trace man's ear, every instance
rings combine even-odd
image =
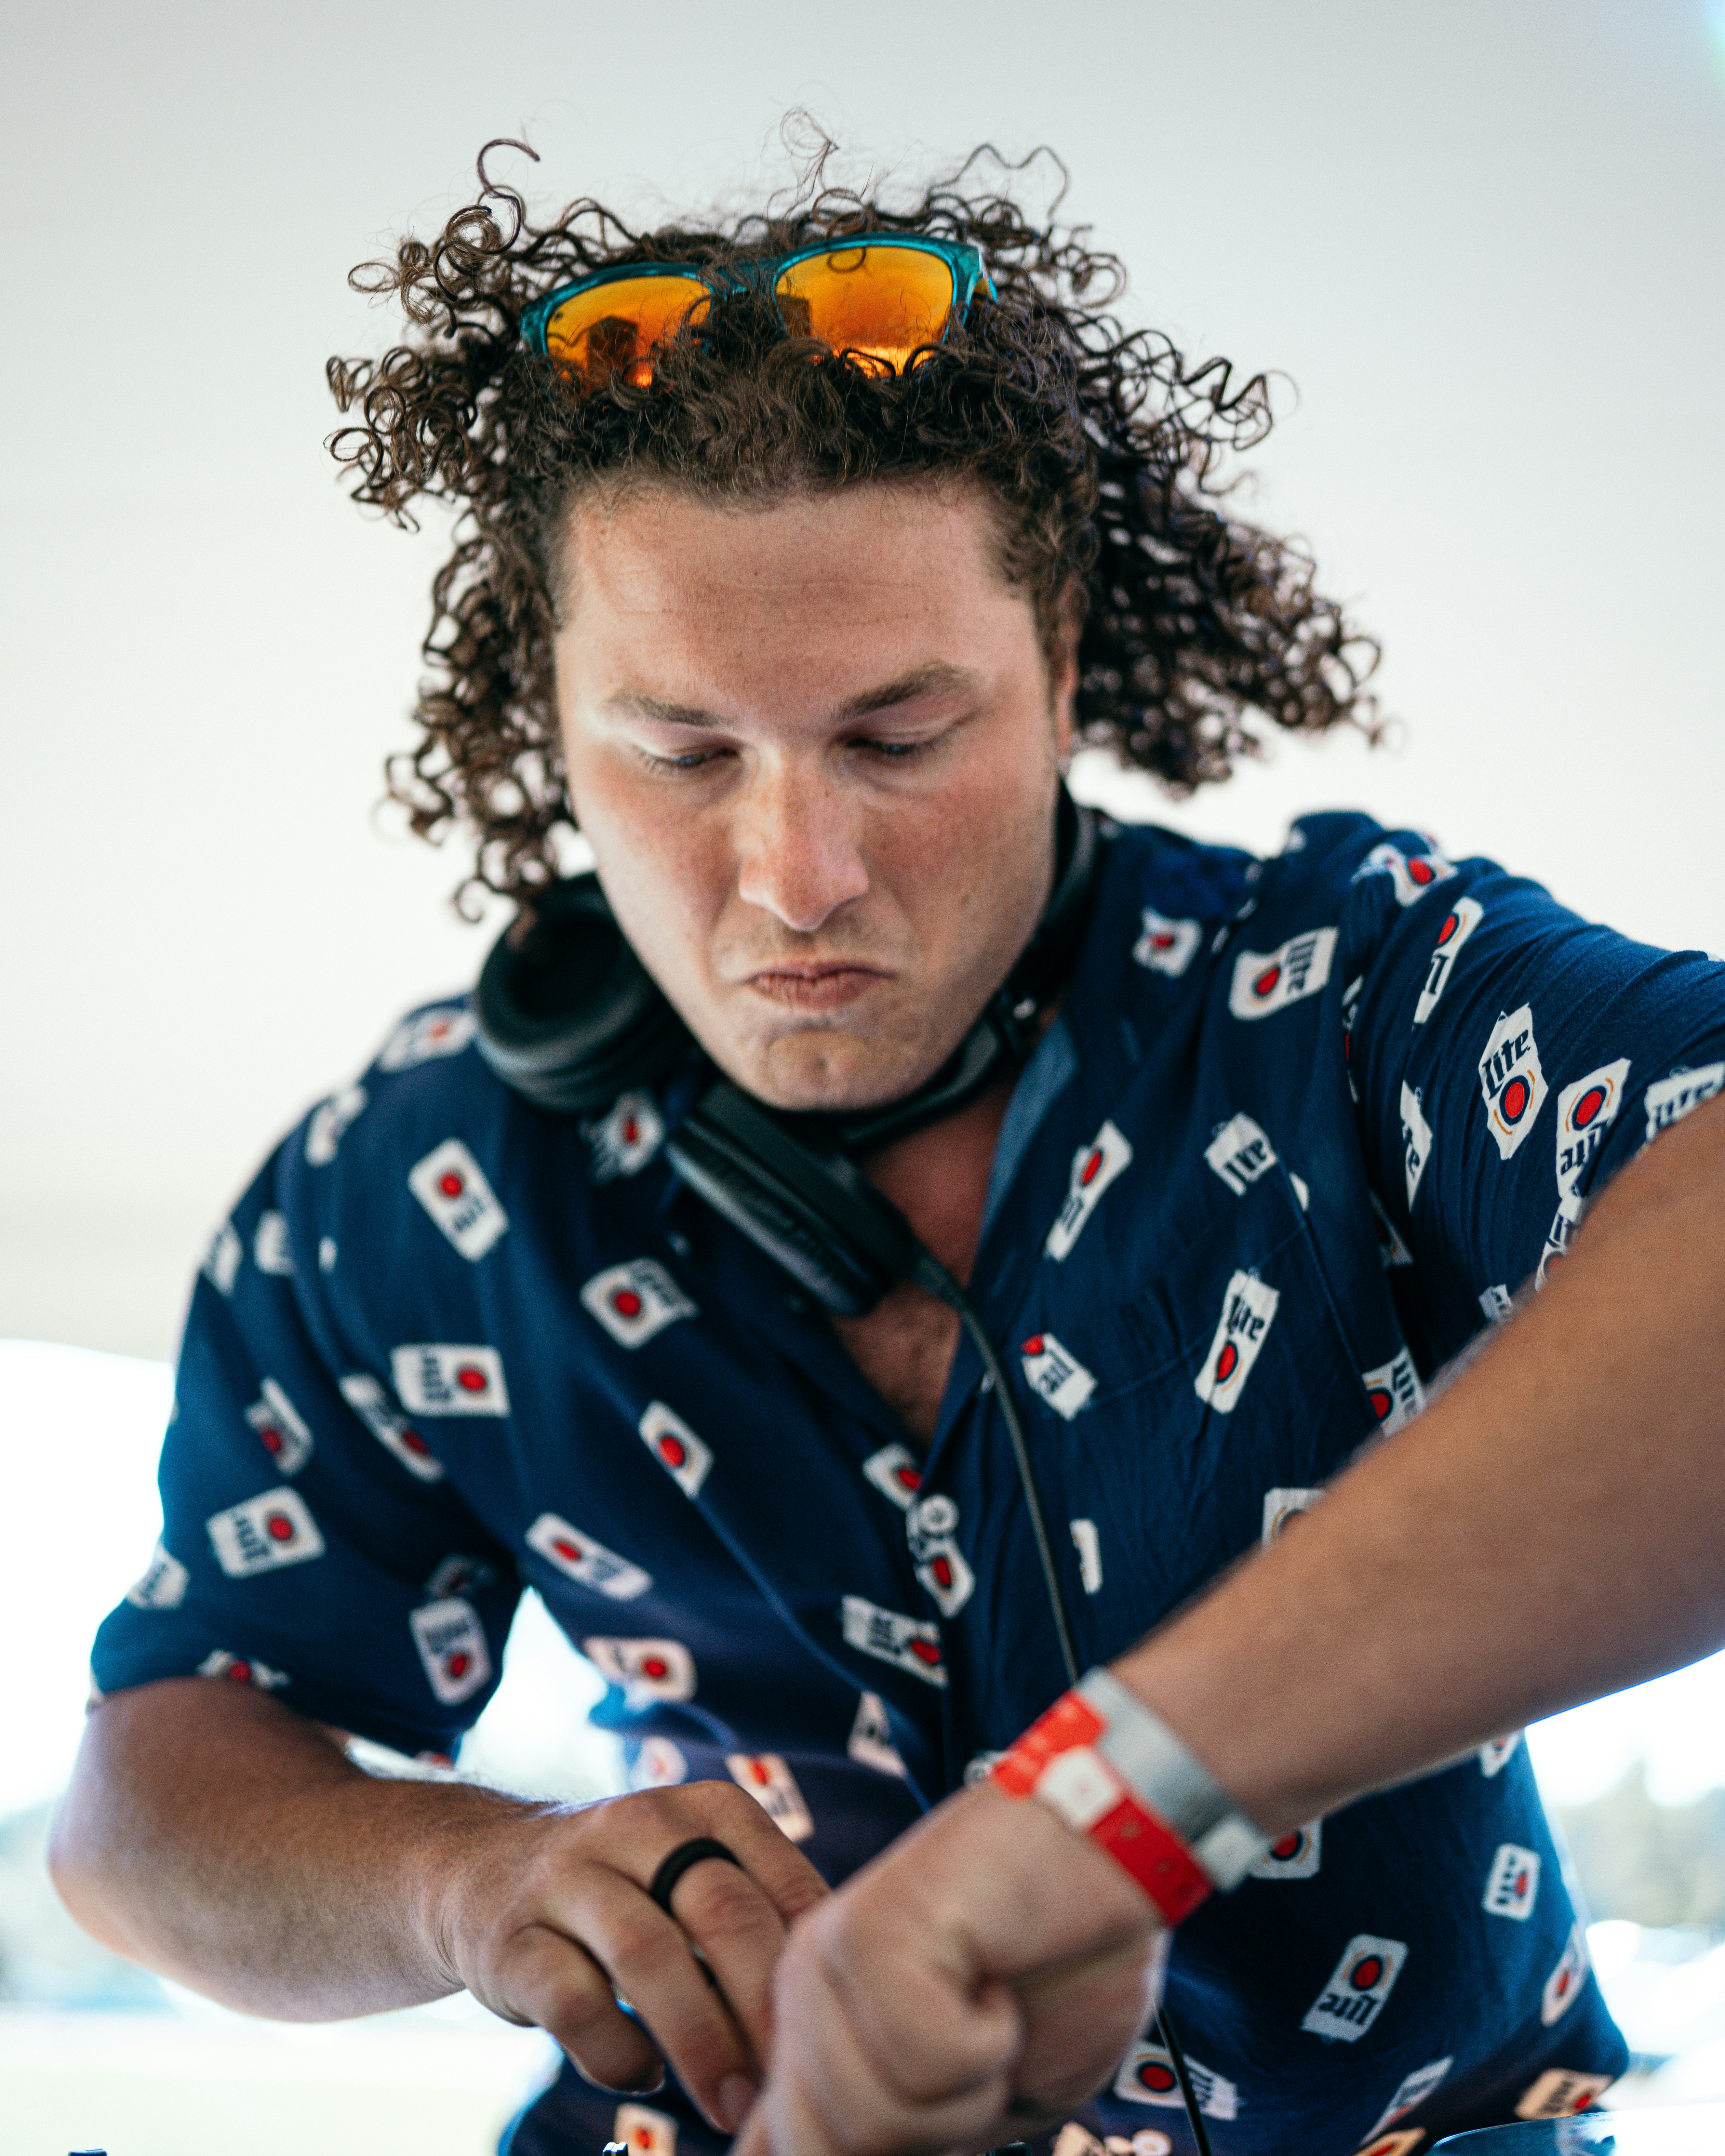
[[[1075,748],[1076,732],[1076,700],[1079,680],[1078,656],[1086,608],[1084,587],[1076,575],[1068,579],[1057,599],[1048,643],[1048,654],[1050,708],[1055,724],[1057,753],[1063,768]]]

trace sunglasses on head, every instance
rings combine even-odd
[[[841,243],[827,240],[729,270],[685,264],[639,264],[606,268],[548,294],[525,312],[521,328],[527,346],[572,375],[583,390],[597,390],[619,377],[636,388],[651,384],[653,353],[686,324],[703,320],[713,300],[752,290],[769,292],[788,334],[817,339],[831,348],[896,373],[946,336],[954,319],[963,319],[979,285],[991,300],[995,290],[976,248],[922,235],[874,234]]]

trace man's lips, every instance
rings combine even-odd
[[[746,986],[783,1008],[807,1011],[828,1011],[846,1005],[890,977],[883,968],[843,960],[803,964],[778,964],[762,968],[746,976]]]

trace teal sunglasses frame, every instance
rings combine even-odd
[[[703,283],[720,299],[762,288],[771,296],[781,275],[797,264],[822,255],[865,248],[904,248],[936,257],[946,263],[953,278],[952,311],[962,316],[968,310],[979,285],[991,301],[998,296],[979,251],[973,246],[923,234],[865,233],[835,236],[777,256],[756,258],[734,271],[690,263],[641,262],[610,265],[553,290],[528,307],[521,318],[522,340],[540,357],[548,357],[546,330],[557,308],[581,294],[608,283],[655,275],[693,278]]]

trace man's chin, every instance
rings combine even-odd
[[[716,1057],[732,1080],[759,1100],[780,1111],[799,1113],[860,1111],[886,1105],[915,1091],[938,1066],[939,1059],[903,1045],[862,1041],[836,1030],[810,1029],[787,1035],[736,1057]]]

